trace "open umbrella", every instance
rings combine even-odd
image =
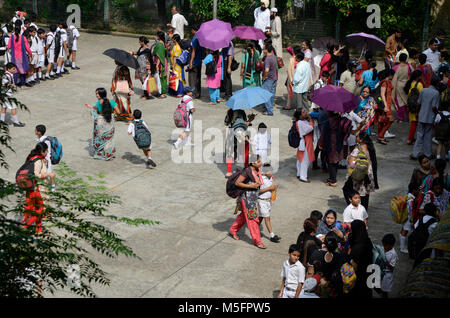
[[[379,38],[374,35],[362,32],[360,33],[356,33],[347,35],[346,37],[346,41],[351,45],[357,49],[362,49],[360,50],[365,51],[369,50],[373,52],[377,51],[381,51],[385,49],[385,42],[383,41]],[[367,48],[366,46],[367,43]]]
[[[266,39],[266,36],[263,31],[254,27],[250,26],[237,26],[233,28],[234,35],[239,38],[244,39],[255,40]]]
[[[312,43],[312,48],[318,49],[320,51],[324,51],[327,47],[328,44],[337,45],[339,45],[339,42],[335,39],[331,37],[323,37],[315,39],[314,39]]]
[[[327,85],[323,87],[313,91],[312,94],[311,101],[319,106],[325,110],[337,112],[342,113],[352,110],[356,108],[358,104],[358,97],[357,97],[342,87],[331,85]]]
[[[235,92],[233,95],[226,103],[227,106],[234,110],[243,109],[250,109],[257,106],[265,103],[269,101],[273,95],[272,93],[260,87],[248,87]]]
[[[228,47],[234,35],[231,25],[232,24],[216,19],[210,21],[202,23],[199,29],[196,33],[200,46],[207,48],[214,51],[218,50],[225,47]]]
[[[121,64],[134,69],[138,69],[139,65],[135,57],[129,53],[123,50],[115,48],[111,48],[103,52],[104,55],[108,56]]]

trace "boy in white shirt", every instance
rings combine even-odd
[[[45,78],[42,77],[42,68],[45,67],[45,45],[44,41],[45,35],[45,30],[41,28],[39,29],[38,29],[36,38],[37,40],[37,62],[35,65],[35,69],[37,74],[38,80],[38,81],[42,81],[41,80],[45,81]]]
[[[270,135],[267,131],[267,127],[264,123],[260,123],[258,127],[258,132],[253,139],[253,145],[256,149],[255,154],[259,155],[261,158],[261,162],[264,164],[269,162],[268,157],[268,150],[270,149],[271,141]]]
[[[11,63],[7,63],[5,67],[6,71],[2,77],[1,84],[1,89],[4,94],[9,98],[14,98],[13,94],[13,90],[15,89],[13,74],[17,72],[17,68],[15,64]],[[23,127],[26,125],[20,122],[17,117],[17,107],[14,102],[9,102],[6,98],[1,106],[0,121],[5,123],[6,113],[6,109],[10,109],[13,120],[13,125],[16,127]]]
[[[32,59],[30,65],[29,77],[27,77],[27,82],[31,83],[32,84],[37,83],[35,71],[38,63],[38,45],[37,30],[33,27],[29,27],[28,30],[31,40],[30,51],[31,49],[32,55]]]
[[[360,204],[361,200],[360,195],[357,191],[353,191],[350,195],[349,199],[351,203],[347,206],[343,213],[343,222],[348,224],[348,225],[352,224],[350,223],[355,220],[359,220],[363,221],[366,225],[367,228],[368,224],[368,215],[366,209]]]
[[[328,80],[330,76],[329,72],[327,71],[323,71],[325,72],[322,72],[321,78],[318,79],[312,86],[312,91],[313,91],[326,86],[327,84],[328,86]],[[318,105],[314,103],[311,103],[311,107],[313,110],[319,107],[318,106]]]
[[[280,292],[277,298],[298,298],[302,289],[303,284],[305,281],[305,267],[299,262],[300,252],[299,248],[296,244],[292,244],[289,248],[289,259],[283,263],[283,267],[281,273],[282,280]]]
[[[45,52],[46,50],[46,55],[48,62],[46,73],[46,79],[49,80],[54,80],[53,64],[55,63],[55,39],[56,25],[51,25],[50,28],[50,32],[48,33],[47,34]]]
[[[258,200],[258,208],[260,223],[261,225],[262,219],[264,219],[267,229],[269,232],[271,242],[279,243],[281,238],[273,233],[270,218],[271,207],[272,203],[271,199],[272,195],[272,191],[277,191],[277,185],[273,183],[273,173],[272,168],[269,164],[265,164],[262,168],[262,179],[263,183],[260,188]]]
[[[152,167],[156,167],[155,163],[152,159],[152,154],[151,147],[152,149],[151,140],[151,135],[148,127],[146,123],[141,119],[142,115],[142,111],[135,109],[133,113],[134,120],[129,123],[128,130],[128,135],[132,135],[139,149],[141,149],[147,158],[146,165],[147,169],[151,165]],[[141,145],[139,139],[137,139],[136,134],[137,130],[141,127],[141,123],[145,127],[147,131],[143,133],[147,137],[143,139],[149,140],[149,144]]]
[[[382,244],[385,252],[386,260],[386,267],[384,270],[384,275],[381,282],[381,289],[383,298],[388,298],[388,293],[392,292],[393,282],[393,273],[399,259],[397,254],[394,248],[395,244],[395,238],[393,234],[386,234],[382,239]]]
[[[69,53],[67,57],[68,62],[70,63],[70,59],[72,60],[71,67],[73,70],[77,70],[81,69],[76,65],[77,44],[78,39],[80,36],[80,34],[77,28],[73,25],[72,24],[69,28],[69,32],[73,33],[72,34],[73,40],[71,48],[69,48]]]
[[[64,69],[64,63],[65,57],[69,55],[69,52],[67,44],[67,26],[66,22],[60,22],[59,28],[60,28],[59,32],[61,33],[61,37],[60,44],[61,47],[59,52],[55,52],[55,54],[58,54],[57,67],[57,69],[55,77],[62,77],[63,72],[64,73],[68,73],[68,71]]]
[[[178,149],[180,145],[186,137],[187,141],[186,142],[187,145],[192,145],[190,141],[190,132],[193,122],[193,114],[195,110],[192,97],[194,89],[194,88],[186,86],[185,88],[184,86],[184,96],[182,97],[182,101],[186,103],[187,110],[189,114],[189,119],[186,127],[184,132],[179,136],[177,140],[173,145],[175,149]]]
[[[44,142],[48,145],[48,150],[47,154],[45,158],[47,170],[48,174],[52,172],[51,151],[51,145],[50,141],[46,135],[45,136],[46,130],[46,126],[41,124],[35,127],[35,134],[37,137],[37,142]],[[52,189],[51,191],[54,192],[56,188],[54,177],[50,177],[50,178]]]

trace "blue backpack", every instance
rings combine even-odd
[[[179,57],[177,58],[178,64],[182,67],[187,65],[188,63],[189,65],[190,57],[190,52],[186,50],[183,50]]]
[[[148,148],[151,144],[151,134],[149,130],[144,125],[142,120],[136,120],[134,121],[135,129],[135,135],[134,139],[139,149]]]
[[[60,161],[63,155],[62,145],[61,142],[55,137],[49,136],[45,139],[48,140],[50,142],[51,148],[51,163],[54,165],[58,164]]]

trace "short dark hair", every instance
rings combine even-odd
[[[36,126],[35,129],[40,133],[41,133],[42,136],[45,135],[46,131],[46,126],[42,124],[40,124]]]
[[[140,36],[139,39],[139,41],[145,43],[145,44],[149,43],[149,39],[148,41],[147,37],[143,36]]]
[[[421,53],[418,58],[420,64],[425,64],[427,59],[427,55],[423,53]]]
[[[434,75],[433,75],[431,79],[430,85],[431,84],[433,86],[437,88],[440,82],[440,80],[438,76]]]
[[[304,53],[302,52],[296,52],[296,53],[295,55],[298,60],[302,61],[304,58]]]
[[[29,18],[25,18],[27,19],[24,19],[23,24],[27,24],[31,23],[31,22]]]
[[[265,128],[267,128],[267,126],[262,122],[258,125],[258,129]]]
[[[328,77],[326,78],[330,77],[330,73],[327,71],[323,71],[322,74],[323,77]]]
[[[436,43],[438,43],[438,41],[434,38],[430,40],[428,44],[430,46]]]
[[[355,195],[359,195],[361,194],[357,191],[353,190],[351,192],[350,190],[349,197],[350,199],[354,197]]]
[[[323,216],[322,212],[321,212],[317,210],[312,210],[310,214],[310,218],[313,218],[319,221],[322,220]]]
[[[14,67],[18,68],[17,67],[14,63],[10,62],[5,65],[6,70],[9,70],[13,68]]]
[[[289,254],[294,253],[292,252],[298,251],[300,254],[301,250],[300,252],[300,247],[296,244],[291,244],[289,248]]]
[[[448,52],[449,51],[442,51],[440,54],[442,58],[446,61],[449,61],[450,55]]]
[[[141,119],[142,115],[142,112],[140,110],[136,109],[133,111],[133,115],[135,119]]]
[[[409,56],[405,53],[401,53],[399,56],[399,61],[404,62],[406,62],[408,57]]]
[[[446,35],[446,32],[442,29],[441,29],[437,31],[436,36],[439,36]]]
[[[65,29],[69,28],[68,27],[66,22],[63,22],[62,24],[62,28]]]
[[[45,30],[41,28],[40,27],[37,31],[38,34],[45,34]]]
[[[382,244],[385,245],[394,246],[396,241],[396,240],[393,234],[389,233],[389,234],[384,235],[382,239]]]
[[[54,24],[50,25],[50,30],[51,32],[55,32],[57,28],[58,27]]]
[[[426,203],[424,207],[425,215],[430,215],[428,216],[436,217],[437,209],[436,205],[432,203]]]
[[[324,243],[326,247],[328,252],[332,253],[335,252],[338,247],[338,237],[336,233],[332,231],[331,231],[327,233],[325,237]]]
[[[191,28],[196,31],[199,30],[200,26],[198,23],[193,23],[195,24],[192,24]]]

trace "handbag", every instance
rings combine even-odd
[[[284,62],[282,58],[281,57],[277,57],[277,62],[278,68],[283,68],[284,66]]]
[[[356,279],[357,279],[354,267],[349,263],[347,262],[342,265],[340,269],[343,285],[343,292],[345,293],[349,293],[354,287],[356,283]]]
[[[231,71],[234,71],[238,69],[239,68],[239,64],[233,57],[231,64],[230,69],[231,67]]]
[[[157,92],[158,92],[158,88],[156,80],[154,77],[150,77],[150,75],[147,80],[147,84],[146,88],[148,93],[151,94]]]
[[[255,71],[258,72],[262,72],[264,68],[264,65],[262,61],[257,61],[255,67]]]
[[[128,94],[130,93],[130,89],[128,81],[124,80],[119,80],[116,85],[115,93]]]
[[[178,78],[176,74],[172,72],[170,72],[169,77],[169,88],[175,91],[179,90],[178,89]]]

